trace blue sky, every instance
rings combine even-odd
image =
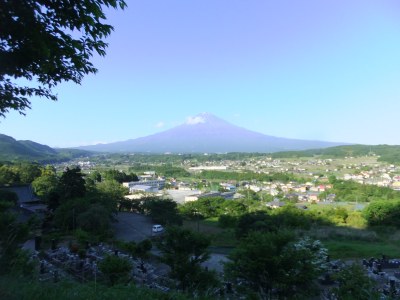
[[[183,123],[190,116],[203,112],[209,112],[239,126],[266,134],[283,137],[369,144],[400,144],[399,124],[400,100],[400,1],[338,0],[271,1],[207,0],[189,1],[185,0],[129,1],[126,11],[109,11],[108,17],[115,30],[108,39],[109,47],[105,58],[93,57],[94,61],[99,70],[98,74],[87,76],[80,86],[68,83],[61,84],[56,89],[60,101],[54,102],[44,99],[32,99],[32,108],[25,117],[13,112],[0,121],[0,132],[18,139],[28,139],[52,146],[65,147],[123,140],[149,135]]]

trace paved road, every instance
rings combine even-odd
[[[117,216],[118,222],[114,223],[113,227],[115,234],[115,238],[119,240],[126,241],[133,241],[138,242],[151,237],[152,235],[152,226],[153,224],[150,218],[146,216],[134,213],[126,212],[119,212]]]
[[[206,267],[210,270],[213,270],[221,274],[223,273],[224,263],[229,261],[226,255],[222,254],[211,253],[210,256],[209,260],[208,260],[202,264],[204,266],[202,267]]]

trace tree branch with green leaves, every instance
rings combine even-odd
[[[26,110],[31,108],[30,98],[34,96],[57,100],[57,96],[53,93],[52,88],[64,81],[70,81],[80,84],[84,76],[98,71],[90,60],[95,54],[103,56],[108,45],[104,40],[111,34],[113,27],[106,23],[105,8],[124,9],[127,4],[122,0],[93,0],[71,1],[45,0],[19,0],[15,1],[5,0],[0,0],[0,116],[4,117],[11,110],[15,110],[24,115]],[[29,80],[29,84],[24,82]]]

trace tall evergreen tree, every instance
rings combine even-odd
[[[59,183],[59,190],[60,194],[63,199],[68,199],[85,196],[86,190],[84,176],[81,171],[80,167],[75,167],[71,169],[67,167],[60,178]]]

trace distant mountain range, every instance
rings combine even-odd
[[[271,137],[249,131],[254,135],[260,137],[266,137],[273,141],[283,141],[285,148],[288,144],[291,146],[297,142],[305,142],[304,147],[308,145],[315,148],[304,150],[275,152],[270,155],[274,158],[288,158],[311,157],[315,156],[329,158],[336,158],[350,156],[377,156],[378,160],[394,164],[400,164],[400,145],[347,145],[323,148],[319,145],[336,144],[323,142],[283,139]],[[48,146],[31,141],[18,141],[11,137],[0,133],[0,161],[35,161],[41,163],[50,163],[67,161],[71,159],[95,155],[95,152],[79,149],[54,149]],[[218,125],[220,120],[207,114],[203,114],[187,120],[187,126],[183,125],[177,127],[181,132],[185,133],[185,129],[189,131],[190,126],[195,126],[209,122]],[[245,148],[236,148],[230,147],[231,151],[224,152],[251,152],[242,150]],[[115,144],[119,145],[125,142],[92,146],[90,147],[104,147]],[[145,137],[127,142],[142,140],[147,141]],[[243,132],[250,132],[247,130],[234,126]],[[190,139],[194,146],[197,146],[195,139]],[[268,151],[257,150],[252,152],[264,153]],[[176,128],[168,131],[172,136]],[[152,139],[160,134],[156,134],[147,138]],[[206,151],[198,153],[211,152],[209,146]],[[158,150],[148,154],[159,154]],[[128,148],[124,148],[124,152],[129,152]],[[180,153],[190,153],[181,150]],[[203,125],[198,127],[202,128],[207,127]],[[218,139],[213,135],[213,140]],[[199,139],[202,135],[196,135]],[[222,121],[222,124],[229,124]],[[222,137],[221,140],[227,142]],[[243,143],[244,138],[240,139]],[[252,148],[256,150],[261,148]],[[184,142],[181,139],[180,143]]]
[[[184,124],[165,131],[148,136],[129,140],[105,144],[78,147],[77,149],[105,152],[132,152],[155,153],[215,153],[238,152],[254,152],[269,153],[281,151],[301,150],[345,145],[345,143],[326,142],[284,138],[266,135],[253,131],[242,128],[227,122],[209,113],[203,113],[188,119]]]
[[[0,161],[5,161],[22,160],[44,162],[53,162],[69,160],[69,159],[84,156],[88,156],[92,154],[91,152],[85,150],[71,149],[54,149],[46,145],[44,145],[28,140],[22,140],[18,141],[11,137],[0,133]]]

